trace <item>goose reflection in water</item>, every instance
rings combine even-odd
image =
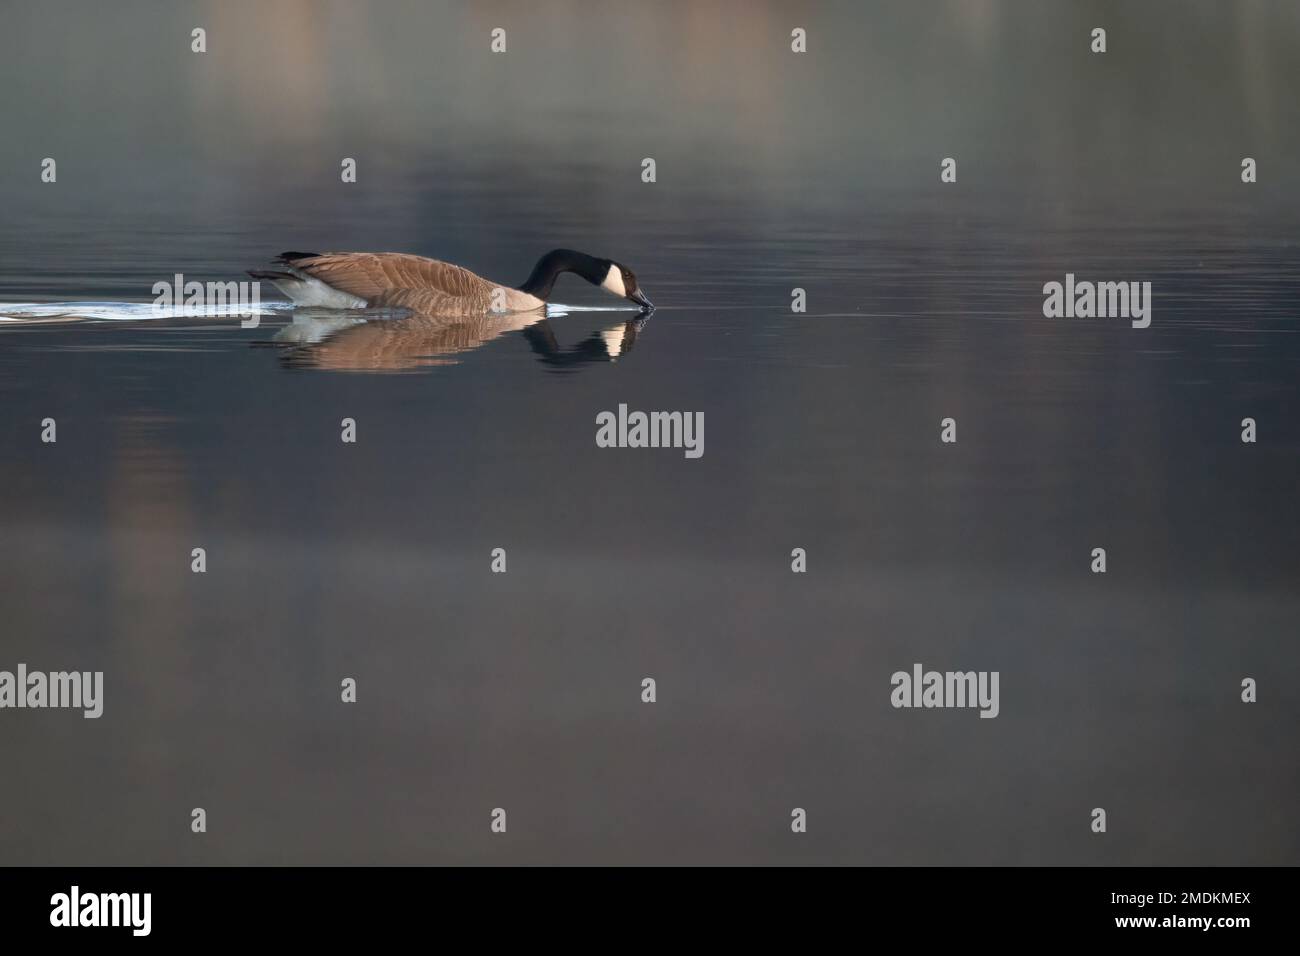
[[[572,370],[588,364],[613,362],[629,353],[649,317],[643,314],[624,320],[568,347],[561,345],[547,317],[534,313],[515,313],[462,316],[356,312],[344,313],[333,309],[295,308],[292,322],[278,330],[271,343],[281,348],[281,360],[286,367],[344,371],[407,371],[458,363],[460,356],[508,333],[519,332],[542,363],[555,370]]]

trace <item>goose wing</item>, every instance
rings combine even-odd
[[[488,301],[494,288],[492,284],[466,269],[446,262],[403,253],[329,253],[310,255],[287,253],[281,258],[286,264],[334,288],[362,298],[372,305],[397,305],[408,299]]]

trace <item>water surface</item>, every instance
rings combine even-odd
[[[131,4],[19,9],[0,44],[0,201],[0,530],[0,666],[105,671],[105,717],[33,710],[0,713],[0,861],[12,863],[1297,863],[1297,463],[1297,255],[1296,9],[1280,4],[878,4],[580,7],[547,16],[521,4]],[[660,309],[644,324],[571,276],[546,321],[509,332],[266,306],[255,329],[230,316],[153,316],[150,289],[160,279],[234,280],[283,248],[395,249],[444,258],[509,283],[556,245],[626,261]],[[928,667],[1001,671],[1001,715],[891,709],[889,675],[919,660]],[[1066,276],[1152,282],[1153,324],[1042,318],[1042,284]],[[704,412],[705,454],[597,448],[595,417],[618,407]],[[1104,14],[1112,52],[1093,59],[1081,37]],[[486,33],[504,21],[511,52],[490,59]],[[788,53],[792,16],[809,29],[809,54]],[[208,24],[209,53],[188,52],[194,24]],[[1241,156],[1259,158],[1260,182],[1240,183]],[[340,157],[358,158],[359,182],[338,182]],[[959,158],[958,183],[938,182],[943,156]],[[38,181],[44,155],[59,158],[57,184]],[[492,807],[508,809],[508,834],[488,832]],[[1239,702],[1244,676],[1259,679],[1259,704]],[[809,833],[788,832],[794,806],[809,810]],[[1087,829],[1095,806],[1110,813],[1105,838]],[[340,679],[358,680],[358,703],[339,703]],[[939,443],[940,419],[957,420],[958,443]],[[208,810],[209,833],[188,832],[196,806]],[[1088,572],[1094,547],[1107,548],[1107,574]],[[808,574],[789,572],[794,547],[807,549]],[[643,157],[658,159],[658,182],[639,181]],[[507,549],[508,573],[489,572],[492,549]],[[1258,421],[1259,442],[1240,442],[1242,418]],[[190,573],[192,548],[207,549],[207,573]],[[657,679],[658,703],[640,703],[645,676]],[[39,441],[45,417],[57,420],[57,444]],[[358,442],[340,442],[342,419],[357,421]]]

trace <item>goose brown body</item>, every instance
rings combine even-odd
[[[307,257],[282,260],[292,271],[362,300],[366,308],[405,308],[423,314],[450,315],[483,315],[494,311],[525,312],[540,309],[546,303],[541,299],[484,278],[462,267],[446,262],[404,253],[326,253]]]

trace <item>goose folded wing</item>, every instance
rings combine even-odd
[[[332,287],[359,297],[373,304],[402,290],[419,290],[437,292],[450,296],[468,296],[480,291],[489,283],[467,270],[451,264],[418,256],[396,253],[325,253],[311,258],[291,261],[292,266]]]

